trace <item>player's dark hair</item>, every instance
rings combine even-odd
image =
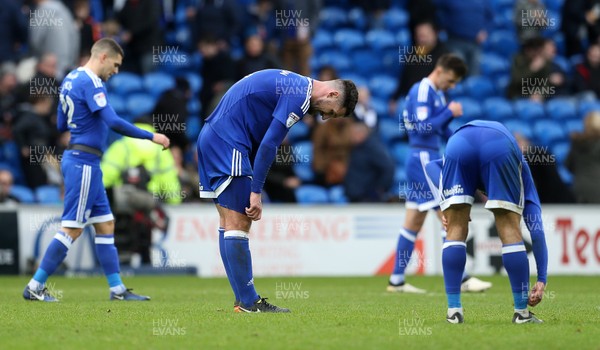
[[[342,107],[346,108],[346,113],[345,117],[351,116],[353,113],[358,100],[358,91],[356,85],[350,80],[345,79],[340,81],[342,86],[342,90],[343,98]]]
[[[440,67],[445,70],[449,70],[453,72],[458,78],[463,78],[467,73],[467,67],[465,63],[461,58],[456,55],[452,54],[443,54],[438,60],[435,67]]]
[[[110,38],[102,38],[94,43],[91,50],[92,55],[102,52],[106,52],[110,56],[114,56],[119,55],[124,59],[124,52],[120,45],[114,40]]]

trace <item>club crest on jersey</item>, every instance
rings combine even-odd
[[[93,97],[96,103],[99,107],[105,107],[107,103],[106,97],[104,93],[102,92],[96,93]]]
[[[422,121],[428,118],[428,108],[424,106],[422,107],[418,107],[416,108],[416,112],[418,120]]]
[[[300,120],[300,117],[296,114],[293,112],[290,112],[286,121],[286,127],[289,128],[291,127]]]

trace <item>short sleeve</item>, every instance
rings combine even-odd
[[[104,108],[108,105],[107,96],[107,92],[104,86],[100,83],[94,83],[93,81],[88,84],[84,90],[84,94],[87,105],[92,113],[100,110]]]
[[[306,113],[307,113],[310,106],[310,98],[312,94],[312,80],[306,78],[306,77],[299,76],[287,83],[281,77],[281,86],[277,87],[280,97],[273,113],[273,117],[278,120],[289,129],[296,123],[301,120]]]

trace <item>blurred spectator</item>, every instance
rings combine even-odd
[[[75,22],[80,34],[79,65],[82,66],[86,63],[90,56],[91,52],[91,48],[94,43],[101,38],[101,26],[90,16],[90,5],[89,0],[75,0],[74,4]]]
[[[16,92],[18,84],[16,74],[16,66],[10,62],[0,65],[0,142],[11,138],[11,127],[15,114],[15,110],[17,99]]]
[[[417,37],[416,28],[418,25],[427,22],[432,24],[436,23],[436,16],[437,8],[432,0],[408,0],[407,8],[409,15],[409,25],[412,36],[415,38]]]
[[[334,66],[328,65],[323,65],[319,70],[317,79],[321,81],[323,81],[339,79],[339,76],[337,71]]]
[[[46,53],[41,56],[35,65],[34,75],[26,82],[19,87],[18,96],[19,102],[28,102],[30,95],[48,95],[54,97],[54,106],[56,106],[58,102],[58,92],[60,85],[57,77],[58,71],[58,59],[56,55],[52,53]]]
[[[242,23],[242,10],[235,0],[198,0],[196,7],[189,7],[187,10],[187,17],[193,22],[192,26],[195,37],[195,42],[207,36],[213,37],[220,48],[227,48],[234,42],[240,33],[240,23]]]
[[[487,29],[492,23],[492,15],[489,0],[445,0],[437,2],[439,7],[438,13],[443,27],[446,31],[448,35],[447,45],[450,50],[464,59],[467,64],[469,75],[479,75],[479,70],[481,47],[486,40],[488,35]]]
[[[265,190],[271,202],[293,203],[296,202],[295,190],[303,183],[295,174],[293,168],[293,164],[298,161],[306,161],[303,159],[296,159],[296,155],[293,150],[293,146],[291,146],[286,138],[282,144],[277,149],[277,154],[275,160],[271,166],[265,184]]]
[[[570,151],[566,161],[566,165],[573,175],[573,188],[578,203],[600,203],[600,186],[598,186],[598,179],[600,179],[600,112],[594,110],[586,116],[584,122],[584,128],[583,132],[573,134]]]
[[[236,80],[238,80],[249,74],[260,70],[272,68],[281,68],[281,64],[277,58],[266,52],[264,43],[262,38],[257,33],[248,36],[245,40],[244,47],[244,55],[237,63],[237,75]]]
[[[43,95],[31,95],[29,103],[20,104],[18,110],[16,119],[12,128],[14,138],[20,151],[21,160],[21,164],[25,177],[26,183],[30,188],[34,188],[48,184],[48,180],[44,166],[48,163],[55,152],[54,145],[56,139],[53,132],[49,126],[49,116],[53,112],[54,100],[53,96]]]
[[[399,74],[397,87],[395,91],[392,95],[388,104],[388,108],[391,115],[396,115],[397,109],[396,101],[402,96],[406,96],[413,85],[429,75],[432,72],[439,57],[448,52],[446,46],[438,40],[438,34],[433,22],[425,22],[415,25],[414,38],[415,46],[419,48],[413,52],[424,55],[429,63],[422,63],[416,64],[404,67],[403,71]]]
[[[354,114],[355,118],[359,121],[365,124],[368,128],[373,129],[377,127],[378,123],[378,116],[376,111],[371,107],[370,102],[371,97],[369,89],[365,87],[359,87],[358,90],[359,94],[357,103],[355,107]]]
[[[281,42],[281,58],[285,69],[307,76],[311,76],[311,71],[309,62],[313,52],[311,38],[318,26],[318,18],[321,7],[321,0],[282,0],[280,5],[276,10],[276,25]]]
[[[521,134],[515,132],[514,136],[529,166],[541,203],[575,203],[575,197],[569,188],[562,180],[558,171],[555,156],[547,152],[547,147],[543,147],[532,144],[531,141]]]
[[[513,59],[511,70],[511,79],[508,88],[507,94],[509,98],[528,98],[537,101],[541,101],[550,95],[554,94],[555,89],[549,78],[552,72],[552,65],[544,51],[545,39],[541,38],[535,38],[527,40],[523,45],[521,53],[517,54]]]
[[[390,7],[392,1],[388,0],[351,0],[350,2],[352,7],[359,7],[363,9],[365,13],[369,16],[370,22],[370,27],[381,27],[381,19],[386,10]]]
[[[276,40],[276,29],[277,31],[276,23],[275,0],[257,0],[255,4],[250,5],[247,11],[248,18],[246,27],[256,28],[258,35],[262,38],[268,52],[273,55],[277,55],[279,44]]]
[[[345,177],[348,166],[348,161],[352,144],[351,143],[351,131],[352,121],[346,117],[341,119],[331,119],[323,123],[318,123],[312,136],[313,146],[313,169],[315,172],[316,178],[315,182],[320,185],[327,187],[334,185],[341,184]]]
[[[539,0],[518,0],[515,5],[514,20],[516,27],[519,40],[522,43],[529,39],[541,36],[542,31],[546,26],[544,25],[548,19],[546,17],[546,6]]]
[[[206,36],[199,41],[198,45],[199,51],[203,58],[201,71],[201,75],[203,80],[202,88],[200,92],[200,99],[202,107],[202,115],[204,119],[210,115],[220,98],[235,80],[235,65],[230,56],[229,52],[224,49],[220,48],[214,37]]]
[[[121,41],[124,45],[125,55],[127,59],[123,61],[124,67],[123,69],[143,74],[156,70],[153,59],[154,54],[161,54],[164,49],[161,45],[163,44],[163,35],[160,23],[160,16],[161,12],[159,3],[155,1],[139,0],[127,0],[121,10],[117,12],[116,17],[123,30],[121,34]]]
[[[20,1],[16,0],[3,0],[0,9],[0,39],[0,64],[10,61],[15,62],[19,59],[18,54],[22,45],[27,43],[27,34],[28,24],[26,16],[21,10],[20,5]]]
[[[554,87],[554,93],[550,97],[562,96],[566,95],[570,93],[570,80],[567,74],[555,61],[557,53],[557,48],[555,43],[552,39],[548,38],[544,38],[544,43],[542,49],[542,55],[546,61],[550,66],[550,73],[548,77],[548,80],[552,87]]]
[[[350,158],[347,172],[344,179],[344,185],[345,193],[350,202],[382,202],[387,200],[386,195],[387,191],[392,187],[394,178],[394,162],[379,139],[376,133],[371,132],[368,126],[361,122],[354,122],[351,127],[351,140],[353,147],[350,153]]]
[[[187,105],[192,95],[192,91],[188,82],[185,78],[178,77],[174,88],[166,91],[161,95],[156,105],[152,114],[153,120],[153,125],[157,132],[165,134],[171,140],[171,151],[175,148],[179,148],[179,152],[185,152],[188,144],[188,140],[185,132],[188,118],[188,114]]]
[[[583,63],[578,64],[575,69],[574,80],[574,88],[575,92],[579,92],[590,91],[595,93],[596,97],[600,98],[600,44],[594,44],[589,47],[587,52],[586,59]]]
[[[14,181],[13,176],[11,172],[5,169],[0,169],[0,204],[15,204],[19,202],[19,200],[11,194],[11,190]]]
[[[32,10],[30,20],[30,30],[29,41],[31,52],[35,57],[40,58],[45,54],[52,53],[56,55],[57,59],[57,72],[56,77],[60,80],[73,68],[77,66],[80,51],[79,47],[80,43],[79,32],[72,15],[69,9],[62,2],[55,0],[32,0],[37,6]]]
[[[600,0],[569,0],[563,2],[561,29],[565,39],[566,49],[566,53],[568,57],[585,53],[582,43],[581,33],[586,31],[588,43],[596,43],[600,32]]]

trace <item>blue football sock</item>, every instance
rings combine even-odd
[[[442,258],[444,280],[448,303],[448,308],[458,308],[462,307],[460,296],[460,290],[466,259],[466,246],[465,242],[459,241],[445,241],[443,245]]]
[[[226,256],[231,272],[232,280],[236,287],[239,295],[239,299],[244,306],[249,307],[260,298],[259,297],[254,287],[254,283],[252,269],[252,262],[247,233],[243,231],[236,230],[224,231],[224,243],[226,252]]]
[[[527,308],[529,285],[529,264],[525,247],[523,242],[512,244],[505,244],[502,248],[502,257],[503,263],[508,275],[510,282],[514,300],[514,306],[515,310],[523,310]]]
[[[235,296],[236,301],[240,301],[240,297],[235,284],[233,280],[231,269],[229,263],[227,259],[225,244],[224,235],[225,229],[220,226],[218,230],[219,234],[219,248],[221,257],[226,273],[228,279]]]
[[[71,237],[60,230],[54,237],[47,248],[39,267],[28,285],[31,289],[38,290],[45,284],[49,276],[53,274],[65,258],[70,247],[73,241]]]
[[[440,233],[441,233],[442,241],[442,243],[444,243],[446,238],[447,233],[443,228]],[[464,281],[470,277],[466,271],[466,268],[463,272],[461,281]]]
[[[114,234],[100,235],[97,234],[95,238],[96,255],[102,267],[111,291],[118,294],[124,293],[126,289],[121,279],[118,253],[114,243]]]
[[[405,270],[410,260],[414,248],[417,232],[409,230],[405,228],[400,228],[400,234],[398,240],[396,257],[393,272],[390,278],[390,282],[393,284],[399,284],[404,282],[404,276]]]

